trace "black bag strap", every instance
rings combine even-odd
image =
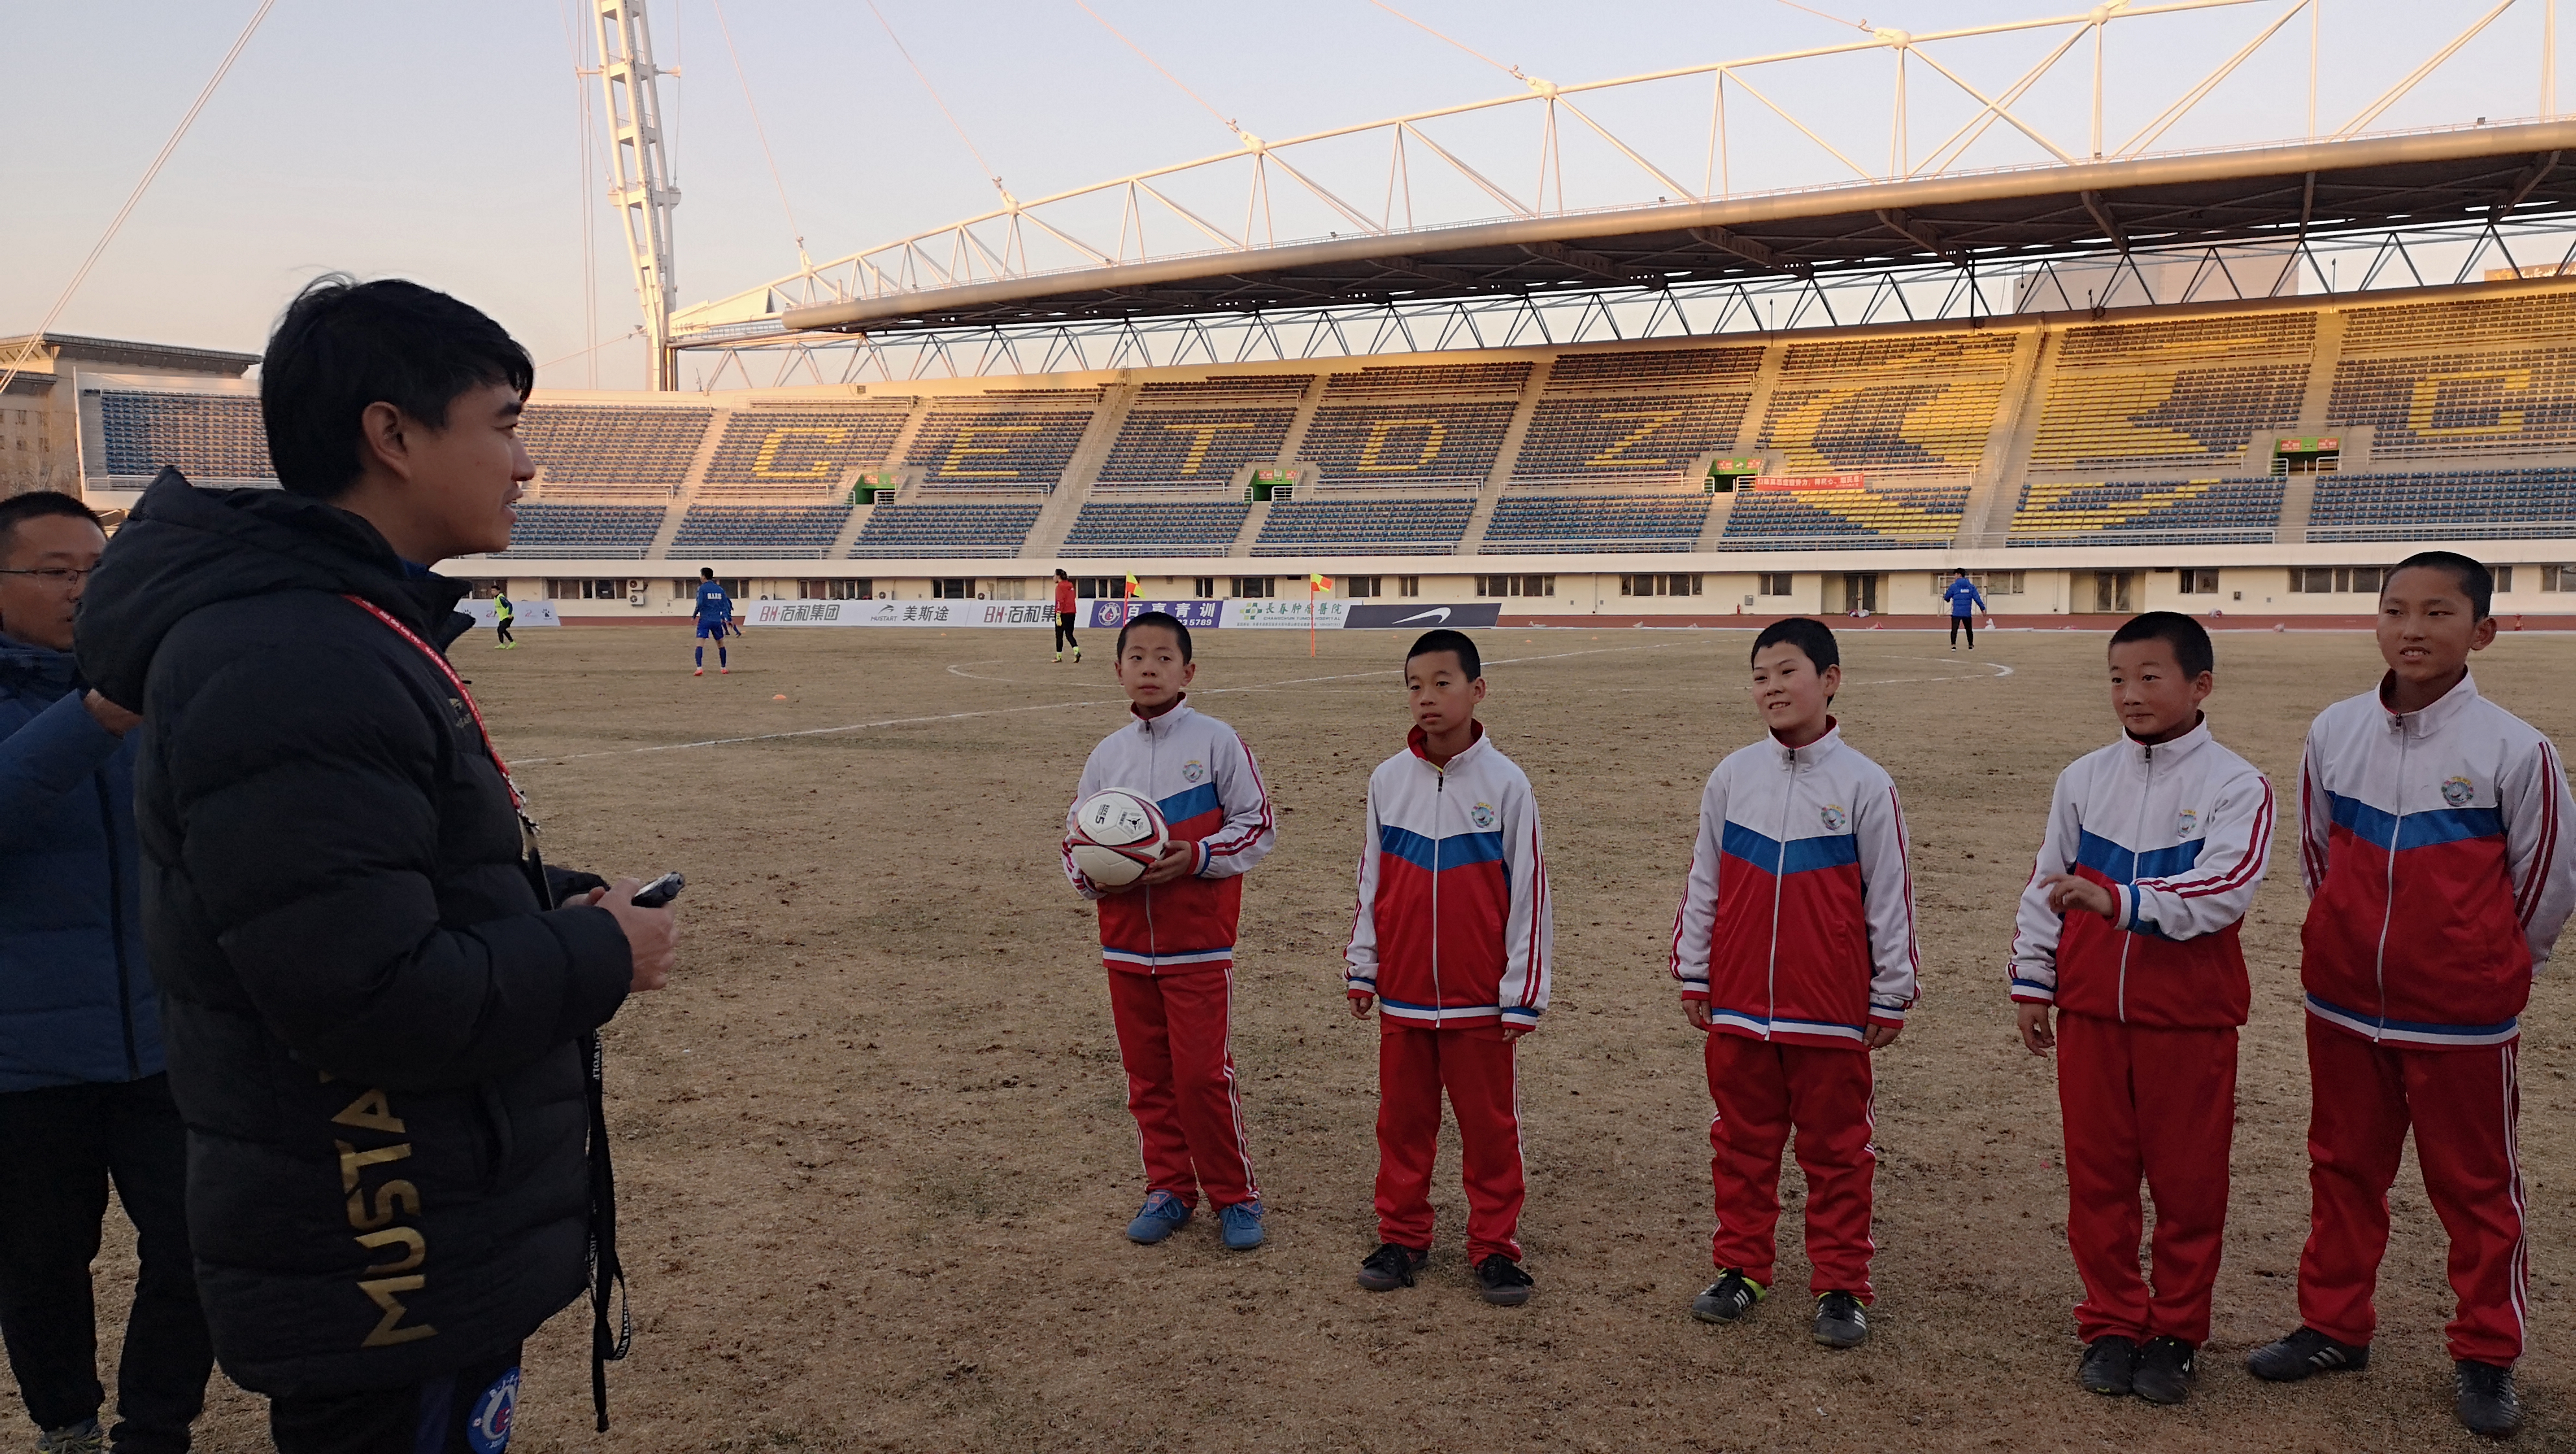
[[[592,1389],[597,1431],[608,1431],[606,1363],[624,1360],[631,1348],[634,1327],[617,1247],[615,1188],[604,1106],[604,1055],[598,1034],[592,1033],[585,1044],[589,1138],[590,1219],[589,1276],[592,1311]],[[612,1334],[610,1315],[612,1301],[617,1307],[616,1327]]]

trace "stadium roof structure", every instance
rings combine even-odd
[[[1689,282],[1862,272],[1937,259],[1960,268],[2143,248],[2279,241],[2407,224],[2484,222],[2576,211],[2576,162],[2560,166],[2562,152],[2576,152],[2576,120],[2505,125],[1811,189],[1779,195],[1511,219],[1390,236],[1362,236],[932,287],[789,308],[776,317],[783,331],[871,331],[1028,325],[1573,290],[1662,289]]]
[[[1241,148],[1023,202],[992,179],[1003,205],[672,316],[673,349],[743,351],[1092,330],[1511,301],[1701,297],[1711,287],[1809,291],[1959,277],[1949,313],[1998,313],[1979,290],[2057,259],[2167,257],[2197,247],[2307,248],[2317,284],[2330,286],[2313,244],[2354,234],[2490,234],[2495,242],[2576,226],[2576,122],[2557,115],[2551,17],[2529,38],[2500,25],[2515,0],[2476,13],[2415,6],[2371,24],[2422,63],[2332,125],[2319,125],[2322,86],[2356,80],[2321,72],[2321,0],[2113,0],[2078,14],[1917,34],[1882,27],[1861,40],[1563,87],[1512,69],[1521,92],[1275,141],[1236,129]],[[2476,68],[2477,95],[2496,95],[2495,51],[2529,42],[2538,60],[2534,116],[2392,130],[2393,110],[2442,70]],[[2307,125],[2296,140],[2159,151],[2203,102],[2229,84],[2287,91],[2284,60],[2304,63]],[[2112,62],[2106,36],[2153,23],[2183,50],[2221,56],[2204,75]],[[1892,122],[1884,161],[1855,158],[1880,115]],[[2515,272],[2563,264],[2560,239],[2546,258],[2504,257]],[[2147,118],[2124,138],[2105,128],[2113,115]],[[2072,92],[2089,55],[2090,93]],[[1870,89],[1891,60],[1892,86]]]

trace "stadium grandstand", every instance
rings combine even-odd
[[[2369,295],[1796,332],[1753,342],[1547,346],[1260,366],[1201,366],[677,396],[542,394],[530,408],[529,442],[538,466],[510,552],[456,568],[564,599],[566,615],[679,611],[700,565],[766,596],[824,595],[857,582],[885,597],[1038,600],[1059,564],[1088,583],[1135,572],[1147,597],[1187,596],[1212,583],[1291,593],[1310,570],[1366,591],[1397,584],[1429,604],[1509,594],[1508,617],[1718,617],[1803,611],[1929,614],[1937,581],[1966,564],[2007,619],[2161,605],[2266,618],[2366,611],[2351,583],[2413,544],[2449,541],[2513,568],[2502,609],[2551,613],[2576,560],[2576,280],[2549,277]],[[266,474],[252,386],[230,378],[86,374],[79,413],[91,495],[117,506],[164,463],[219,483]]]

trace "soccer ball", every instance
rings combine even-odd
[[[1112,889],[1132,883],[1159,859],[1168,840],[1168,827],[1156,806],[1142,795],[1110,788],[1087,797],[1076,809],[1074,829],[1066,841],[1066,850],[1075,867],[1095,886]]]

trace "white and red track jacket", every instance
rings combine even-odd
[[[2443,698],[2417,713],[2393,714],[2376,691],[2333,704],[2316,718],[2307,737],[2301,784],[2302,878],[2313,900],[2303,930],[2302,978],[2309,1014],[2355,1035],[2414,1048],[2466,1048],[2514,1040],[2534,970],[2548,955],[2576,900],[2576,870],[2560,839],[2572,802],[2554,746],[2539,731],[2482,697],[2466,677]]]
[[[2011,952],[2010,997],[2100,1018],[2163,1028],[2220,1028],[2244,1024],[2251,993],[2237,928],[2266,872],[2276,816],[2272,786],[2255,766],[2214,741],[2204,720],[2178,739],[2151,746],[2126,737],[2074,761],[2057,779],[2042,847],[2021,903]],[[2064,916],[2049,908],[2042,876],[2067,872],[2112,890],[2115,921],[2087,912]]]
[[[1098,902],[1103,961],[1111,970],[1155,974],[1231,967],[1242,895],[1240,878],[1274,847],[1274,811],[1253,754],[1232,727],[1187,706],[1185,699],[1157,717],[1137,719],[1104,739],[1090,754],[1066,819],[1067,837],[1073,832],[1075,808],[1096,791],[1125,790],[1157,804],[1174,840],[1195,844],[1193,873],[1175,881],[1112,895],[1095,888],[1065,854],[1064,869],[1075,890]]]
[[[1729,755],[1714,769],[1704,792],[1697,843],[1675,928],[1670,972],[1683,983],[1683,999],[1709,1001],[1712,1029],[1750,1038],[1835,1048],[1858,1048],[1870,1023],[1899,1026],[1917,995],[1917,952],[1906,833],[1896,789],[1885,770],[1843,741],[1835,724],[1821,739],[1793,750],[1771,737]]]
[[[1413,729],[1406,750],[1379,764],[1370,777],[1353,935],[1346,953],[1348,990],[1375,995],[1385,1016],[1442,1029],[1495,1023],[1533,1028],[1549,1002],[1552,968],[1552,918],[1538,811],[1526,774],[1494,747],[1478,722],[1473,743],[1442,768],[1423,756],[1424,732]]]

